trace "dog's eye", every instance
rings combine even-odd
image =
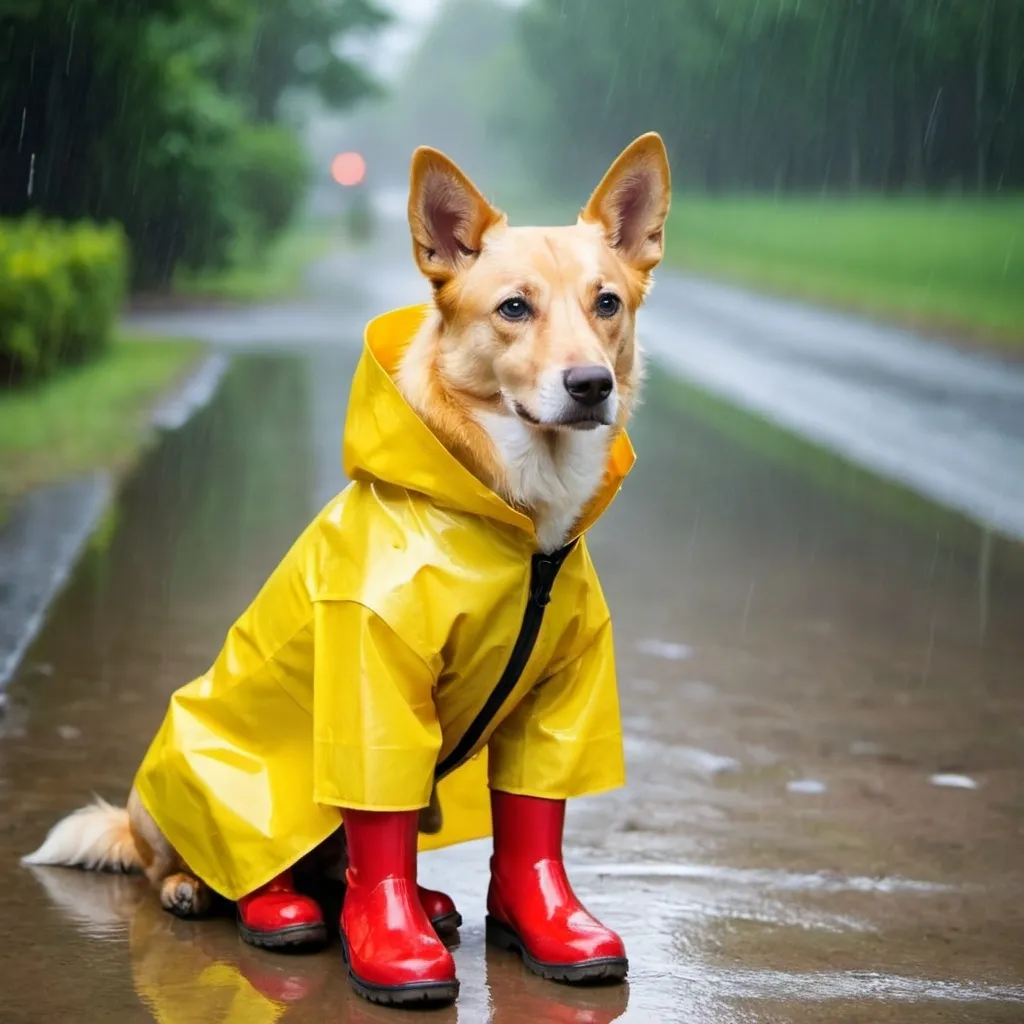
[[[610,292],[602,292],[598,297],[596,304],[596,311],[599,316],[609,318],[615,315],[619,310],[621,306],[621,300],[614,294]]]
[[[497,307],[497,312],[505,319],[513,322],[527,319],[530,315],[532,311],[529,305],[523,298],[518,297],[514,297],[506,300]]]

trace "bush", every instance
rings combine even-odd
[[[248,126],[240,131],[234,142],[234,175],[237,187],[237,199],[250,218],[253,240],[257,247],[263,247],[288,226],[298,208],[309,185],[310,167],[301,142],[293,133],[279,126]]]
[[[146,268],[136,276],[136,285],[161,287],[176,270],[188,276],[240,266],[250,266],[260,262],[269,244],[290,223],[307,189],[310,171],[301,142],[290,132],[279,127],[236,124],[227,129],[217,144],[193,155],[191,164],[178,169],[177,191],[167,186],[160,191],[175,196],[164,205],[156,220],[183,226],[165,249],[171,256],[155,273]],[[172,222],[167,216],[168,210],[179,211]]]
[[[125,292],[127,269],[127,248],[121,227],[102,227],[87,223],[69,225],[30,218],[16,221],[0,221],[0,386],[41,379],[62,365],[78,363],[96,356],[107,344]]]

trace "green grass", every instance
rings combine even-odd
[[[303,222],[285,232],[263,252],[249,259],[240,259],[234,266],[218,271],[205,271],[195,274],[180,274],[175,278],[174,291],[181,295],[217,299],[240,303],[265,302],[286,299],[302,293],[306,270],[314,261],[340,245],[345,236],[343,227],[333,219],[320,222]]]
[[[832,198],[705,197],[676,196],[668,227],[667,265],[930,329],[962,340],[986,342],[1008,351],[1024,352],[1024,199]]]
[[[13,501],[35,488],[99,468],[121,470],[133,462],[149,438],[148,415],[155,401],[195,363],[203,348],[195,342],[118,338],[97,361],[64,371],[36,388],[0,392],[0,522]]]

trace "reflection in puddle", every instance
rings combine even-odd
[[[487,985],[492,1013],[490,1020],[492,1024],[532,1022],[547,1024],[609,1024],[625,1015],[629,1001],[629,984],[573,988],[569,986],[558,986],[537,977],[525,969],[517,957],[488,948],[485,957]]]
[[[160,1024],[189,1024],[200,1020],[212,1024],[269,1024],[281,1018],[289,1007],[324,992],[332,974],[342,973],[335,957],[273,957],[237,941],[230,943],[227,929],[235,930],[233,922],[186,922],[175,919],[162,910],[156,901],[148,898],[140,903],[129,924],[132,981],[138,996]]]
[[[87,937],[93,939],[112,939],[124,935],[137,907],[151,896],[148,884],[142,877],[115,874],[97,875],[78,870],[28,866],[27,869],[43,889],[52,904],[77,928]]]
[[[132,982],[137,995],[159,1024],[260,1024],[295,1019],[290,1011],[308,999],[330,1008],[331,1016],[355,1024],[396,1020],[396,1011],[372,1005],[351,992],[337,947],[312,955],[277,954],[248,946],[237,938],[233,918],[182,921],[163,911],[143,879],[54,868],[35,868],[31,871],[53,904],[82,935],[92,940],[126,938],[129,948]],[[627,1009],[629,985],[573,989],[543,981],[526,971],[517,957],[487,949],[480,993],[454,1007],[429,1012],[431,1022],[480,1021],[473,1008],[486,1005],[495,1024],[505,1020],[583,1024],[602,1024],[618,1019]]]
[[[957,774],[935,774],[930,777],[929,781],[935,786],[943,788],[974,789],[978,788],[978,783],[973,779],[968,776]]]
[[[799,794],[815,795],[824,794],[827,790],[827,785],[819,780],[806,778],[804,779],[794,779],[787,782],[786,787],[787,792]]]
[[[237,940],[233,920],[180,921],[162,910],[142,879],[44,868],[31,871],[55,906],[90,940],[126,936],[130,953],[132,983],[140,999],[160,1024],[266,1024],[291,1017],[290,1011],[308,999],[331,1008],[332,1016],[354,1023],[395,1020],[395,1012],[366,1003],[351,992],[336,948],[310,956],[289,956],[257,950]],[[712,992],[715,1000],[800,1001],[823,1004],[847,999],[904,1002],[935,1001],[1024,1003],[1024,987],[927,979],[884,972],[849,970],[806,973],[716,965],[691,956],[688,963],[646,957],[634,971],[641,986],[655,979],[680,998],[676,1020],[726,1020],[718,1015],[703,1017]],[[602,1024],[622,1018],[629,1004],[629,985],[576,989],[553,985],[528,973],[515,956],[487,949],[483,957],[482,995],[491,1021]],[[927,891],[935,887],[905,880],[830,880],[758,873],[715,872],[703,866],[671,866],[673,877],[712,877],[725,882],[782,887],[861,891]],[[478,1020],[464,1001],[461,1006],[430,1013],[431,1021]],[[590,865],[588,871],[625,876],[631,865]],[[638,869],[651,875],[655,866],[645,865]]]

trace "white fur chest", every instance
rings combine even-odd
[[[563,545],[571,528],[600,486],[605,471],[610,429],[602,427],[587,431],[560,430],[553,445],[538,437],[536,431],[512,416],[487,413],[480,415],[480,422],[493,442],[505,471],[513,501],[533,510],[540,549],[548,554]]]

